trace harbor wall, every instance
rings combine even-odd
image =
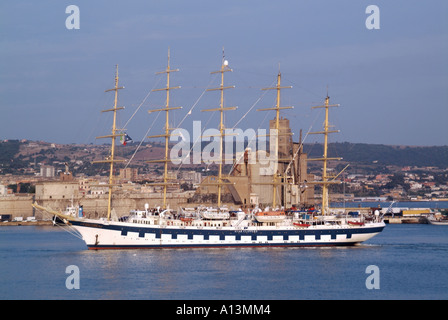
[[[19,217],[25,219],[29,217],[35,217],[37,220],[50,219],[50,217],[33,208],[31,205],[35,200],[39,205],[58,211],[63,211],[67,206],[71,205],[72,199],[68,197],[62,198],[40,198],[33,195],[27,196],[16,196],[0,197],[0,215],[11,215],[12,219]],[[160,206],[163,202],[162,194],[121,194],[113,196],[112,205],[118,216],[128,215],[130,210],[137,209],[143,210],[146,203],[151,207],[155,207]],[[105,217],[107,212],[108,194],[102,195],[93,195],[73,197],[73,203],[82,205],[86,217],[91,218]],[[170,207],[176,210],[179,206],[183,206],[187,205],[186,200],[188,195],[184,194],[168,193],[167,198]],[[195,204],[187,204],[190,206]]]
[[[34,195],[29,195],[25,196],[6,196],[0,197],[0,215],[11,215],[13,218],[18,217],[24,217],[24,218],[33,216],[33,209],[30,205],[33,203]]]

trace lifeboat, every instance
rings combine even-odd
[[[255,217],[258,222],[279,222],[283,221],[286,217],[286,215],[284,211],[263,211],[255,213]]]
[[[351,225],[359,226],[363,226],[365,224],[362,222],[352,221],[348,221],[348,224]]]
[[[226,220],[230,218],[230,214],[228,210],[222,208],[218,209],[214,208],[206,208],[206,209],[200,212],[200,214],[204,219],[217,220]]]
[[[306,227],[306,228],[310,226],[310,224],[304,223],[293,223],[294,226],[301,227]]]

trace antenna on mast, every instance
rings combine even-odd
[[[223,45],[222,52],[222,63],[224,66],[225,62],[225,50]]]

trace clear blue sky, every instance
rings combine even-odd
[[[183,88],[172,92],[172,104],[184,108],[174,113],[172,126],[176,126],[194,104],[206,87],[218,85],[218,79],[209,72],[220,69],[223,47],[230,66],[235,71],[226,74],[226,83],[237,87],[226,91],[226,106],[238,105],[238,110],[227,112],[226,125],[231,128],[264,93],[259,89],[272,85],[280,66],[283,84],[294,86],[282,92],[282,105],[294,105],[294,109],[283,114],[291,120],[296,142],[300,128],[305,132],[313,125],[313,131],[320,130],[323,115],[310,107],[323,103],[328,85],[331,103],[338,103],[342,106],[331,110],[331,121],[342,133],[332,136],[332,140],[367,143],[417,145],[448,145],[448,2],[444,0],[413,1],[407,0],[268,1],[258,0],[215,1],[211,0],[119,1],[104,0],[37,1],[1,1],[0,9],[0,139],[26,139],[62,143],[95,143],[95,136],[107,134],[110,129],[110,118],[99,111],[113,105],[112,94],[103,91],[113,86],[114,67],[119,64],[120,82],[127,88],[120,92],[120,104],[126,107],[119,121],[123,126],[152,88],[165,86],[165,78],[154,73],[165,69],[168,46],[171,48],[171,66],[181,71],[172,75],[172,84]],[[164,93],[152,93],[126,129],[135,142],[140,141],[155,119],[156,114],[148,114],[147,110],[164,104]],[[266,128],[274,115],[254,111],[258,108],[274,106],[275,97],[273,92],[266,94],[240,124],[238,128]],[[218,107],[218,93],[208,92],[203,97],[181,126],[189,129],[193,120],[209,121],[209,113],[200,112],[201,109]],[[65,25],[66,7],[72,4],[80,8],[80,30],[68,30]],[[376,4],[380,10],[380,30],[366,29],[366,6]],[[161,128],[160,116],[151,131],[155,135]],[[218,115],[210,120],[208,127],[217,128]]]

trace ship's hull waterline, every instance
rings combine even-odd
[[[367,240],[381,232],[385,226],[384,222],[373,223],[363,226],[325,226],[303,228],[299,228],[291,226],[274,228],[270,227],[247,227],[239,229],[232,227],[202,227],[180,226],[136,225],[132,223],[111,222],[97,223],[99,222],[86,220],[82,221],[71,221],[70,225],[80,233],[88,248],[92,250],[105,249],[147,249],[180,248],[247,247],[295,247],[318,246],[349,246],[358,244]]]

